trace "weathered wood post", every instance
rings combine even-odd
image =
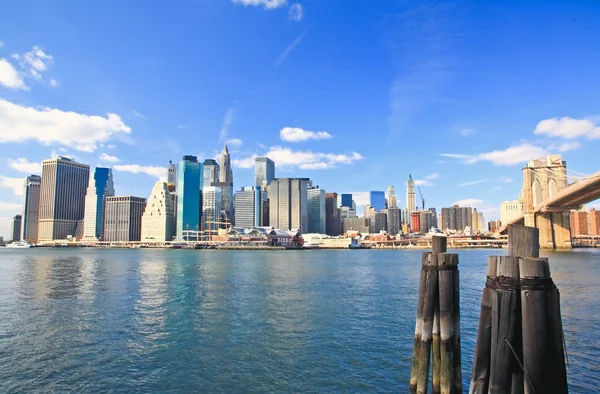
[[[420,276],[418,301],[417,306],[417,314],[416,318],[412,361],[410,381],[410,390],[416,393],[418,382],[418,371],[420,370],[422,341],[423,311],[423,307],[425,295],[426,279],[427,270],[426,269],[430,252],[427,252],[422,254],[422,266]]]

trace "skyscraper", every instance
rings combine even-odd
[[[131,242],[140,241],[141,237],[142,219],[146,204],[146,198],[128,196],[111,196],[105,198],[104,225],[104,233],[103,240],[109,242]]]
[[[387,230],[389,234],[394,235],[399,233],[401,229],[400,224],[400,209],[396,207],[389,207],[387,210]]]
[[[262,196],[261,187],[257,186],[247,186],[242,188],[242,190],[235,193],[234,203],[235,219],[235,223],[236,227],[248,228],[261,226],[261,210]]]
[[[385,209],[386,207],[385,192],[381,191],[371,191],[370,194],[370,206],[374,208],[377,211],[381,211]]]
[[[142,217],[141,228],[141,241],[152,242],[168,242],[172,241],[175,233],[175,227],[174,200],[173,195],[169,190],[169,186],[162,181],[158,181],[153,188],[148,200]]]
[[[70,235],[74,235],[79,221],[83,220],[84,214],[85,196],[89,180],[89,165],[78,163],[70,159],[60,156],[56,158],[43,161],[42,177],[40,189],[40,196],[38,241],[48,241],[65,239]]]
[[[318,187],[312,187],[307,190],[308,208],[308,233],[314,233],[325,234],[326,230],[326,213],[325,192],[326,191]]]
[[[205,186],[202,190],[202,230],[209,236],[216,236],[220,227],[221,212],[222,210],[221,204],[223,199],[221,195],[222,191],[219,187],[213,186]]]
[[[341,207],[347,207],[353,209],[354,209],[353,206],[352,194],[341,194]]]
[[[36,175],[31,175],[26,178],[24,188],[24,193],[22,217],[21,232],[20,239],[32,243],[36,243],[38,239],[39,211],[40,191],[41,176]]]
[[[270,220],[270,226],[288,231],[294,229],[298,229],[302,233],[307,233],[308,229],[307,187],[310,182],[309,178],[277,178],[270,183],[269,190],[269,194],[270,204],[269,208]]]
[[[94,172],[93,178],[90,179],[87,190],[85,201],[84,221],[83,238],[90,239],[98,239],[102,238],[103,232],[103,220],[105,197],[114,196],[115,193],[112,169],[107,168],[97,167]]]
[[[255,160],[255,179],[254,186],[265,186],[270,184],[274,180],[275,176],[275,164],[272,160],[267,157],[257,157]]]
[[[393,208],[397,207],[397,199],[395,195],[394,186],[392,185],[390,185],[387,190],[387,194],[388,198],[387,197],[388,202],[387,206],[388,208],[395,207]]]
[[[338,196],[336,192],[332,193],[326,193],[325,197],[326,209],[326,235],[336,236],[341,234],[341,228],[340,211],[337,207],[337,202]]]
[[[11,222],[11,240],[14,241],[20,241],[21,232],[22,220],[22,216],[19,214],[14,216]]]
[[[212,186],[212,184],[219,181],[220,168],[218,163],[213,159],[206,159],[203,163],[203,186]]]
[[[201,166],[196,156],[186,155],[178,165],[177,172],[178,179],[177,186],[177,215],[176,224],[177,222],[176,236],[177,240],[184,241],[184,231],[200,231],[200,208]]]
[[[231,224],[234,220],[233,215],[233,178],[231,166],[230,157],[227,146],[225,145],[221,154],[220,161],[219,182],[214,182],[210,185],[220,188],[222,200],[221,205],[221,215],[225,221],[229,221]]]
[[[457,205],[449,208],[442,208],[442,223],[438,223],[438,227],[442,230],[450,230],[463,231],[467,227],[472,227],[472,219],[473,221],[472,209],[469,207],[460,207]]]
[[[409,213],[413,212],[417,210],[416,204],[416,200],[414,182],[411,174],[409,174],[409,178],[407,183],[406,198],[406,208]]]
[[[172,163],[173,162],[169,160],[167,181],[168,185],[173,185],[176,189],[177,179],[177,169],[176,164]]]

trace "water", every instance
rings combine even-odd
[[[289,252],[150,250],[44,249],[0,250],[0,392],[405,392],[408,385],[420,261],[420,251],[313,251]],[[569,359],[569,382],[572,393],[596,393],[600,384],[600,309],[597,289],[600,282],[600,249],[551,254],[551,273],[562,294],[562,313]],[[502,253],[498,250],[460,251],[463,364],[464,385],[468,387],[487,255]]]

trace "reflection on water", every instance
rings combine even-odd
[[[145,392],[308,392],[312,391],[353,392],[404,392],[408,382],[421,252],[415,251],[224,252],[173,250],[33,249],[29,250],[0,250],[0,391]],[[569,380],[572,393],[595,392],[600,385],[600,308],[595,294],[600,277],[600,250],[580,250],[569,253],[552,253],[550,257],[552,275],[561,292],[564,329],[569,358]],[[463,364],[465,386],[469,378],[487,257],[503,251],[460,251]]]

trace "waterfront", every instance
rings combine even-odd
[[[410,370],[421,251],[398,250],[328,251],[226,251],[66,248],[42,248],[26,250],[0,250],[0,391],[151,392],[299,392],[320,391],[343,392],[406,392]],[[600,249],[582,249],[570,252],[550,254],[552,275],[561,292],[563,320],[569,361],[569,381],[572,394],[595,392],[600,385],[600,307],[596,296],[600,275]],[[487,255],[505,254],[504,250],[460,250],[463,363],[464,386],[468,387]]]

